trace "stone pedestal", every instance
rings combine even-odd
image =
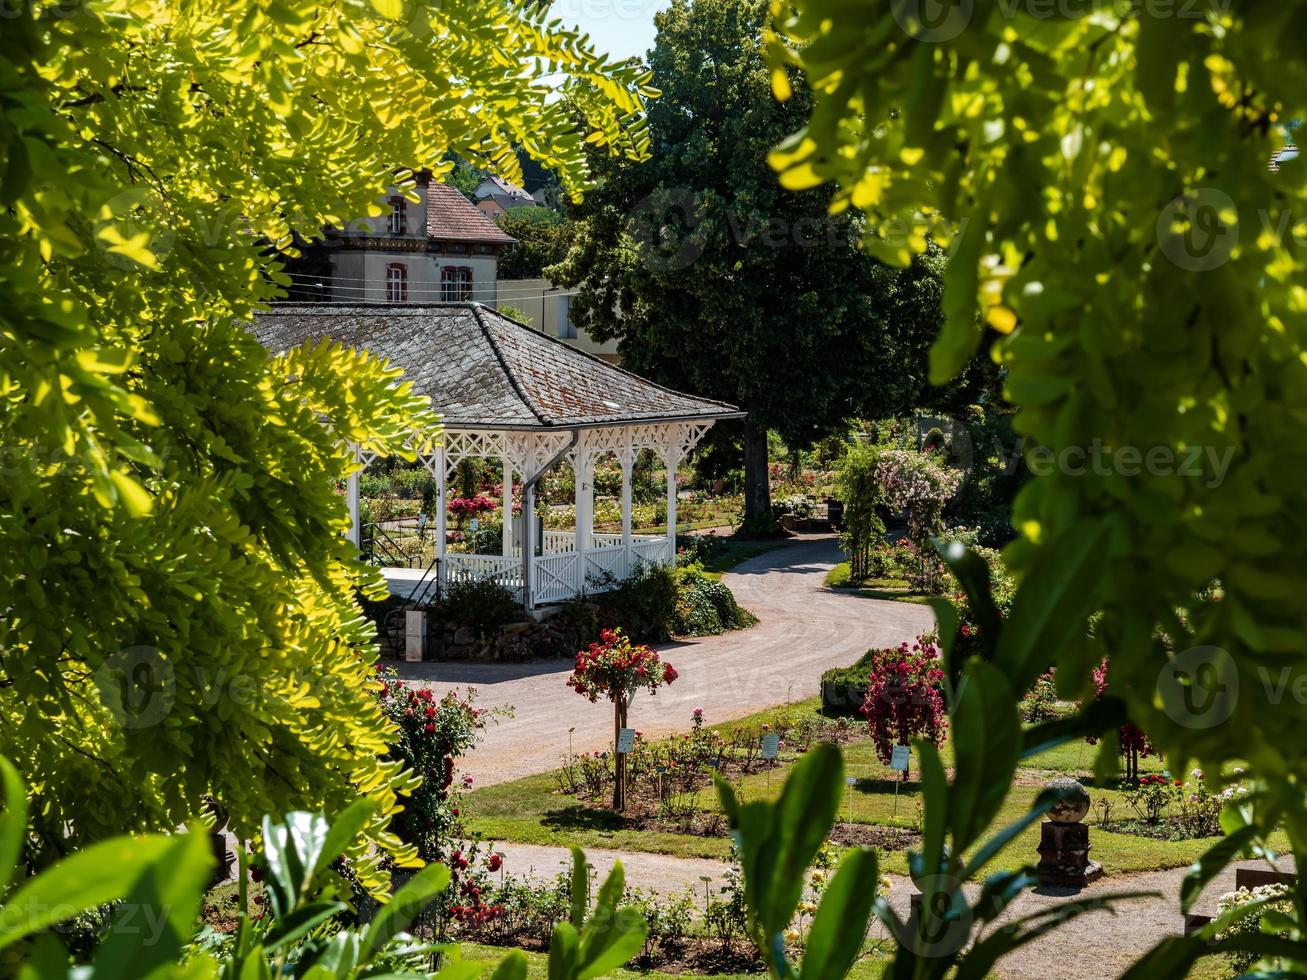
[[[1036,868],[1043,886],[1081,886],[1098,879],[1103,873],[1102,865],[1089,859],[1090,844],[1088,827],[1080,822],[1088,812],[1090,803],[1088,793],[1078,781],[1064,777],[1045,783],[1045,788],[1056,793],[1060,799],[1049,811],[1050,820],[1041,825],[1041,841],[1038,849],[1041,859]]]
[[[417,610],[408,610],[405,615],[406,624],[405,641],[405,660],[411,662],[420,662],[426,659],[428,646],[427,623],[427,612]]]
[[[1041,825],[1041,841],[1038,849],[1041,859],[1036,869],[1042,884],[1047,885],[1080,886],[1096,880],[1104,874],[1100,863],[1090,860],[1089,827],[1082,823],[1068,823],[1046,822]]]

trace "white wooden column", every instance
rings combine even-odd
[[[667,536],[669,543],[669,551],[668,564],[674,564],[676,556],[676,515],[677,495],[676,472],[681,457],[679,452],[674,449],[670,449],[665,452],[663,459],[666,469],[667,495]]]
[[[512,553],[512,532],[513,470],[510,461],[506,455],[502,460],[502,555],[509,557]]]
[[[622,450],[618,457],[622,475],[621,494],[621,529],[623,545],[627,552],[628,565],[630,560],[630,551],[633,545],[632,522],[632,480],[635,451],[628,446]]]
[[[589,549],[592,545],[593,531],[593,489],[594,457],[591,451],[578,449],[574,458],[575,492],[575,551],[579,554]]]
[[[534,504],[534,486],[524,482],[522,517],[523,524],[522,536],[522,569],[523,589],[522,602],[525,609],[529,611],[534,608],[534,552],[537,542],[534,541],[535,527]]]
[[[357,444],[350,443],[350,451],[356,467],[348,474],[346,484],[346,492],[349,516],[351,525],[349,536],[356,548],[361,547],[360,488],[361,464],[361,458]]]
[[[437,493],[438,497],[436,519],[436,533],[437,575],[440,594],[444,594],[447,582],[446,552],[447,520],[447,458],[443,443],[437,451],[436,465]]]

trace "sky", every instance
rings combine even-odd
[[[549,12],[568,25],[589,33],[596,48],[616,58],[635,56],[643,57],[646,51],[653,46],[654,34],[653,17],[656,12],[669,6],[671,0],[554,0]]]

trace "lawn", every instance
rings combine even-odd
[[[555,846],[574,845],[722,859],[729,851],[728,839],[637,829],[598,802],[559,794],[553,774],[544,774],[477,790],[466,799],[471,831],[485,838]],[[850,823],[915,828],[919,825],[921,793],[913,770],[907,783],[900,783],[895,803],[895,772],[878,760],[870,740],[858,740],[843,747],[847,775],[856,779],[841,805],[840,819]],[[1095,787],[1092,772],[1096,748],[1073,742],[1048,751],[1019,769],[996,824],[999,828],[1026,813],[1046,780],[1060,775],[1072,775],[1088,786],[1093,802],[1111,802],[1113,822],[1136,816],[1122,793],[1113,786]],[[1102,829],[1096,810],[1089,815],[1094,855],[1112,874],[1187,866],[1214,844],[1214,838],[1168,841]],[[736,781],[736,791],[751,800],[776,796],[797,756],[783,753],[775,769],[748,774]],[[987,870],[1014,869],[1038,860],[1035,850],[1040,833],[1037,825],[1027,829],[1004,848]],[[740,720],[713,727],[725,735],[742,728],[758,729],[760,725],[819,711],[819,702],[814,699],[771,709]],[[906,873],[906,852],[896,851],[883,856],[884,871]],[[718,807],[713,789],[700,790],[697,803],[705,809]],[[1141,759],[1141,772],[1163,772],[1161,759]],[[952,744],[946,740],[942,752],[946,766],[952,763]],[[1277,833],[1271,846],[1285,848],[1288,842]]]
[[[852,582],[850,563],[846,561],[835,565],[824,579],[824,585],[829,588],[838,589],[871,598],[927,603],[932,596],[929,594],[913,590],[906,580],[894,578],[868,579],[860,582]]]

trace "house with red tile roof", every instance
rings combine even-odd
[[[322,239],[302,246],[303,256],[287,268],[292,280],[288,299],[298,302],[414,304],[475,301],[494,304],[497,297],[497,259],[515,241],[457,190],[434,179],[429,171],[419,171],[410,187],[391,186],[382,201],[387,211],[377,217],[356,219],[343,228],[325,228]]]

